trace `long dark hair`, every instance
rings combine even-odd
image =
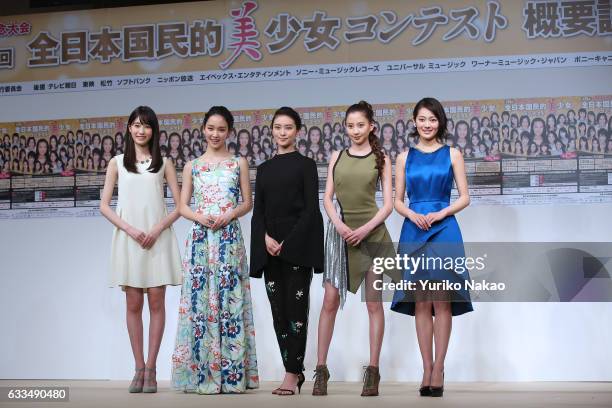
[[[159,143],[159,123],[155,113],[149,106],[139,106],[130,114],[125,135],[124,148],[124,158],[123,160],[124,166],[129,172],[138,173],[136,165],[136,151],[131,133],[129,128],[138,118],[142,124],[150,126],[152,130],[152,137],[148,143],[149,150],[152,157],[151,163],[147,170],[148,172],[156,173],[160,170],[163,164],[163,159],[161,155]]]
[[[455,142],[459,139],[458,130],[459,126],[461,126],[465,125],[465,126],[467,130],[465,139],[469,142],[470,142],[471,136],[471,128],[469,124],[464,120],[460,120],[455,124],[454,129],[454,136]]]
[[[376,168],[378,172],[378,177],[382,179],[382,174],[385,162],[384,152],[381,147],[377,136],[373,130],[369,134],[368,139],[371,149],[376,158]],[[374,123],[374,113],[372,107],[368,102],[362,100],[359,102],[352,105],[347,109],[345,118],[349,116],[350,113],[359,112],[365,116],[370,124]]]
[[[448,135],[447,124],[448,120],[442,104],[436,99],[431,97],[427,97],[420,100],[415,106],[413,110],[413,119],[415,122],[415,127],[411,135],[418,138],[418,131],[416,125],[416,119],[420,109],[424,108],[432,112],[439,122],[438,130],[435,137],[438,142],[445,145]],[[468,126],[468,138],[471,134],[471,126]],[[461,121],[455,125],[455,130],[461,122]]]
[[[114,140],[111,136],[107,135],[105,135],[102,139],[100,150],[101,150],[102,154],[104,154],[104,144],[105,140],[110,140],[111,142],[111,149],[110,153],[112,157],[113,156],[115,155],[115,144]]]

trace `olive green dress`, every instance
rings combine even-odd
[[[375,196],[379,177],[376,167],[376,155],[372,152],[364,156],[351,155],[348,150],[341,151],[333,168],[334,189],[340,209],[343,222],[353,230],[365,224],[375,216],[379,209],[375,200]],[[396,252],[389,234],[383,221],[357,247],[345,244],[348,268],[347,275],[347,284],[349,292],[356,293],[372,263],[374,257],[390,257],[395,258]],[[385,271],[394,279],[396,271]]]

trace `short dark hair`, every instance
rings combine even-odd
[[[437,99],[430,97],[425,97],[416,104],[413,110],[413,118],[416,123],[416,118],[420,109],[424,108],[432,112],[437,119],[439,124],[436,136],[437,141],[441,143],[445,143],[448,135],[447,128],[447,124],[448,120],[442,104]],[[418,136],[418,131],[415,125],[415,128],[411,136]]]
[[[296,127],[296,130],[300,130],[302,125],[302,121],[299,113],[290,107],[284,106],[277,110],[274,114],[271,122],[271,126],[274,126],[275,119],[279,116],[288,116],[293,120]]]
[[[224,106],[212,106],[205,115],[203,122],[203,126],[205,126],[209,119],[214,115],[218,115],[223,117],[226,122],[228,126],[228,130],[233,129],[234,122],[234,118],[231,112]]]

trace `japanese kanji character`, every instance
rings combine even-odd
[[[7,24],[7,35],[10,36],[19,35],[20,30],[18,24],[13,22],[11,22]]]
[[[95,33],[89,33],[89,40],[93,45],[89,51],[89,55],[94,59],[99,59],[102,63],[106,63],[110,62],[111,58],[118,57],[121,55],[121,31],[111,31],[110,27],[102,27],[102,31]]]
[[[0,69],[12,69],[14,66],[14,49],[12,48],[2,48],[4,49],[0,49]]]
[[[350,17],[346,19],[346,23],[349,29],[358,29],[358,31],[347,31],[344,33],[344,37],[347,42],[351,42],[363,40],[370,40],[376,38],[376,33],[373,31],[378,24],[378,18],[372,14],[367,16],[359,17]]]
[[[131,26],[123,27],[123,60],[128,61],[135,59],[151,59],[155,57],[154,40],[154,25],[145,25],[141,26]]]
[[[410,14],[401,21],[386,31],[380,31],[378,34],[378,38],[381,42],[386,43],[390,42],[407,28],[413,20],[414,16]],[[392,11],[382,11],[380,14],[383,18],[387,24],[392,25],[396,23],[397,19],[397,15]]]
[[[199,55],[206,55],[215,56],[220,54],[223,49],[223,26],[217,23],[213,20],[205,20],[203,21],[194,21],[190,28],[190,53],[192,56]]]
[[[6,24],[2,23],[0,23],[0,37],[3,37],[7,35],[8,31]]]
[[[326,18],[325,12],[317,11],[314,14],[312,19],[303,21],[303,26],[307,31],[304,45],[307,51],[311,52],[325,46],[333,50],[339,45],[340,41],[333,35],[335,30],[341,26],[341,22],[340,18]]]
[[[157,25],[157,57],[165,57],[174,54],[183,57],[187,56],[189,52],[188,40],[186,30],[186,24],[183,22],[179,23],[161,23]]]
[[[610,0],[598,0],[597,3],[598,27],[598,35],[605,35],[612,34],[611,4]]]
[[[450,17],[454,20],[456,20],[460,22],[452,29],[445,34],[442,39],[445,41],[449,41],[458,36],[464,31],[466,31],[469,38],[474,39],[478,37],[480,33],[478,27],[474,25],[474,20],[479,16],[479,11],[474,7],[466,7],[468,8],[453,10],[450,11]]]
[[[60,60],[61,64],[67,64],[73,62],[87,62],[87,33],[84,31],[80,31],[76,32],[61,32],[61,58]]]
[[[539,1],[535,2],[531,1],[527,3],[527,8],[523,9],[523,14],[526,18],[522,27],[527,33],[528,38],[534,38],[539,36],[544,37],[554,37],[559,36],[561,32],[559,26],[559,22],[560,16],[558,8],[558,3],[545,2]]]
[[[562,13],[563,35],[566,36],[574,36],[582,33],[591,36],[596,32],[595,24],[596,20],[595,15],[595,0],[588,0],[586,1],[563,1],[561,4]]]
[[[303,28],[301,22],[296,18],[286,13],[281,13],[270,21],[264,32],[265,35],[276,40],[277,41],[266,44],[268,51],[272,54],[283,51],[291,46],[299,36]]]
[[[424,8],[420,9],[421,15],[413,20],[413,25],[418,28],[422,28],[420,34],[411,43],[416,46],[426,41],[433,33],[437,25],[443,24],[447,24],[449,18],[443,14],[440,7],[435,6],[435,7]]]
[[[251,14],[258,6],[256,2],[252,1],[245,1],[240,9],[232,9],[230,13],[234,23],[234,31],[231,36],[235,41],[229,44],[229,48],[233,49],[233,53],[224,61],[219,64],[222,69],[228,68],[242,53],[246,53],[253,60],[258,61],[263,57],[259,50],[260,44],[256,39],[259,34],[255,24],[255,21]]]
[[[39,33],[33,41],[28,44],[28,49],[32,52],[32,57],[28,61],[28,66],[31,67],[45,66],[58,65],[59,61],[57,54],[57,49],[60,43],[48,33],[43,31]]]
[[[489,1],[487,4],[488,11],[486,28],[484,38],[485,42],[491,42],[495,39],[496,33],[497,28],[504,29],[508,26],[508,21],[506,17],[499,13],[501,8],[500,4],[496,1]]]
[[[20,35],[30,34],[31,30],[31,24],[27,22],[21,22],[18,27],[18,31]]]

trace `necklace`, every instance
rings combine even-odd
[[[151,161],[152,157],[150,157],[145,160],[136,160],[139,161],[140,164],[145,164]]]

